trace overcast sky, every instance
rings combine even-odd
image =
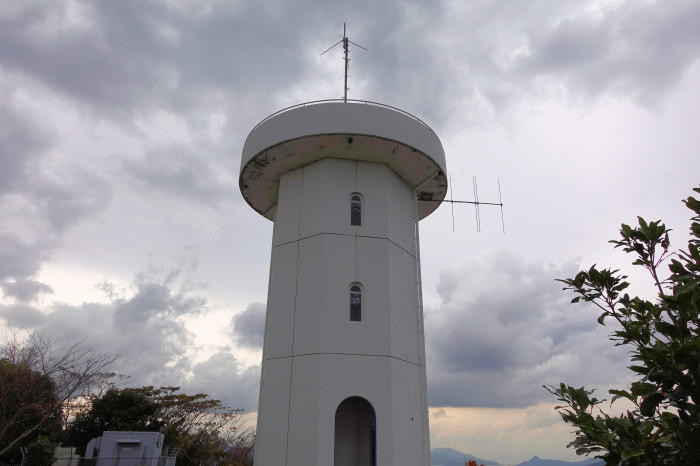
[[[628,268],[630,261],[607,244],[622,222],[633,222],[636,215],[666,220],[679,247],[687,238],[688,213],[680,202],[700,181],[700,1],[584,0],[414,2],[393,0],[371,2],[166,0],[158,1],[0,1],[0,326],[43,331],[69,342],[84,338],[89,346],[120,354],[114,369],[131,377],[130,384],[180,384],[187,390],[202,390],[255,413],[272,225],[245,204],[236,185],[244,137],[260,119],[282,107],[305,101],[342,97],[343,65],[340,47],[322,56],[347,21],[350,38],[370,50],[351,50],[350,97],[378,101],[405,109],[429,123],[443,141],[454,199],[472,200],[472,176],[477,176],[481,201],[497,201],[500,178],[506,234],[497,208],[481,207],[481,232],[476,231],[472,206],[455,206],[453,231],[451,208],[443,206],[420,224],[432,447],[452,447],[481,457],[513,463],[532,457],[576,458],[564,445],[571,439],[541,384],[563,381],[605,390],[628,382],[625,350],[612,348],[592,309],[568,305],[569,298],[555,281],[594,263]],[[633,273],[636,292],[649,294],[647,277]]]

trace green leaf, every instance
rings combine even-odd
[[[631,388],[632,395],[636,397],[641,396],[646,396],[656,392],[657,387],[654,384],[641,382],[633,382]]]
[[[674,337],[678,335],[678,329],[672,324],[667,322],[659,321],[655,323],[656,330],[669,337]]]
[[[676,297],[689,293],[695,290],[700,284],[698,281],[696,281],[684,285],[678,288],[675,293],[674,293]]]
[[[632,457],[644,455],[644,451],[643,450],[635,449],[626,449],[622,451],[621,456],[622,461],[624,461]]]
[[[649,372],[649,368],[648,368],[644,366],[631,365],[633,366],[628,366],[629,369],[635,372],[642,374],[646,374]]]
[[[649,417],[653,415],[656,409],[660,402],[664,399],[664,394],[656,392],[645,397],[640,405],[640,411],[642,415]]]
[[[635,401],[635,397],[627,391],[623,390],[610,389],[608,393],[615,395],[611,400],[611,402],[613,402],[617,399],[622,397],[628,399],[632,401]]]

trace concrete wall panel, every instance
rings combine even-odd
[[[266,317],[266,322],[263,358],[286,356],[292,355],[292,343],[296,293],[298,244],[294,242],[272,248],[270,279]]]
[[[382,164],[327,158],[282,175],[280,191],[286,197],[279,202],[273,243],[261,389],[256,466],[329,466],[333,464],[335,410],[344,399],[355,396],[363,397],[373,406],[376,416],[377,464],[425,466],[427,426],[423,416],[425,397],[422,373],[420,320],[413,227],[415,220],[415,192],[391,170]],[[350,321],[350,286],[354,281],[362,284],[362,321]],[[364,200],[362,226],[351,226],[349,197],[352,192],[362,193]]]
[[[326,271],[322,265],[324,261],[323,255],[324,243],[324,236],[316,236],[299,242],[299,261],[296,298],[296,311],[294,325],[294,354],[301,354],[316,353],[320,351],[320,342],[322,323],[326,312],[323,306],[323,278]]]
[[[300,207],[302,183],[302,169],[297,169],[283,175],[280,180],[279,186],[280,194],[276,209],[275,223],[273,235],[273,245],[277,245],[297,240],[299,236],[300,224]]]
[[[263,364],[256,436],[256,443],[254,463],[258,465],[284,465],[287,452],[287,442],[291,369],[292,358],[266,360]]]
[[[315,464],[316,457],[319,412],[319,392],[324,389],[324,384],[320,378],[320,362],[318,354],[313,356],[294,357],[291,389],[290,424],[294,428],[289,430],[287,452],[287,466],[306,466]]]

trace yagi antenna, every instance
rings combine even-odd
[[[349,61],[349,44],[352,44],[366,51],[369,50],[368,49],[350,40],[349,39],[346,34],[346,23],[344,23],[343,36],[342,34],[341,39],[323,52],[320,54],[322,55],[334,48],[341,43],[343,44],[344,54],[345,69],[344,78],[344,102],[347,102],[347,97],[348,87],[347,83],[348,79]]]
[[[499,194],[499,202],[483,202],[479,200],[478,187],[476,176],[473,176],[473,191],[474,201],[454,200],[452,194],[452,189],[451,176],[449,185],[450,194],[450,199],[437,200],[429,199],[418,199],[419,202],[427,202],[450,203],[452,212],[452,219],[453,233],[454,231],[454,204],[472,204],[475,208],[475,220],[477,232],[481,232],[480,205],[499,206],[501,211],[502,230],[505,235],[506,232],[503,211],[503,204],[501,192],[500,179],[497,179],[498,190]]]

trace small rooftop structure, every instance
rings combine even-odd
[[[105,431],[102,436],[92,439],[88,444],[85,451],[85,459],[96,459],[95,466],[175,466],[176,455],[161,456],[164,435],[159,432],[115,431]]]

